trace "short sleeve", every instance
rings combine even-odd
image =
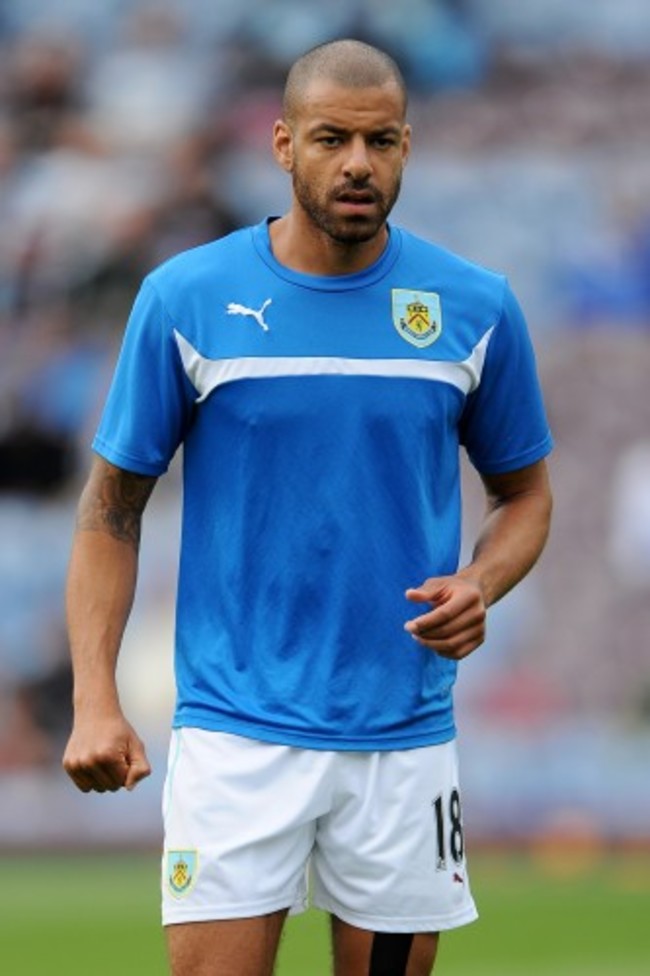
[[[136,299],[128,322],[113,378],[93,446],[94,450],[116,466],[138,473],[157,476],[165,472],[189,425],[196,394],[184,373],[171,322],[153,285],[146,279]]]
[[[461,421],[461,439],[474,466],[482,473],[495,474],[521,469],[540,460],[551,451],[553,444],[545,412],[532,344],[521,308],[506,281],[501,314],[491,333],[478,388],[468,397]]]

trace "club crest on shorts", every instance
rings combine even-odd
[[[198,870],[198,852],[194,850],[170,850],[166,852],[165,863],[166,884],[169,891],[174,898],[181,898],[187,895],[194,885]]]
[[[437,293],[399,289],[392,289],[392,315],[393,323],[399,335],[414,346],[422,348],[430,345],[438,339],[442,331],[442,322],[440,298]]]

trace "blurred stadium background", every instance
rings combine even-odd
[[[552,462],[557,510],[551,543],[535,575],[493,611],[488,645],[461,667],[458,695],[467,833],[474,848],[524,851],[532,870],[571,880],[628,851],[637,895],[649,906],[648,851],[650,847],[650,76],[650,5],[644,0],[400,0],[332,0],[326,5],[308,0],[187,0],[161,3],[5,0],[0,1],[0,598],[0,843],[5,891],[27,851],[155,849],[160,837],[159,798],[172,700],[171,636],[178,528],[178,471],[158,485],[145,528],[140,589],[120,668],[126,708],[147,742],[156,773],[131,796],[82,797],[64,780],[59,763],[70,720],[70,684],[61,602],[76,501],[88,462],[88,447],[129,307],[143,273],[170,254],[285,208],[290,187],[270,158],[270,132],[287,66],[303,49],[332,37],[355,36],[387,48],[401,62],[411,90],[415,146],[395,220],[508,275],[526,310],[538,355],[557,447]],[[468,541],[477,518],[478,492],[468,478]],[[59,891],[67,870],[58,865],[54,889]],[[602,973],[636,973],[614,963]]]

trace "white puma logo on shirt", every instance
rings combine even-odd
[[[263,316],[266,309],[272,302],[272,298],[268,298],[262,305],[259,310],[252,309],[237,303],[230,302],[227,307],[227,313],[231,315],[236,315],[249,316],[255,319],[255,320],[264,331],[269,331],[269,327],[264,320]]]

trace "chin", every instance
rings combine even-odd
[[[363,220],[356,223],[347,223],[330,230],[330,235],[335,241],[345,244],[363,243],[372,240],[381,230],[384,225],[383,222],[369,224]]]

